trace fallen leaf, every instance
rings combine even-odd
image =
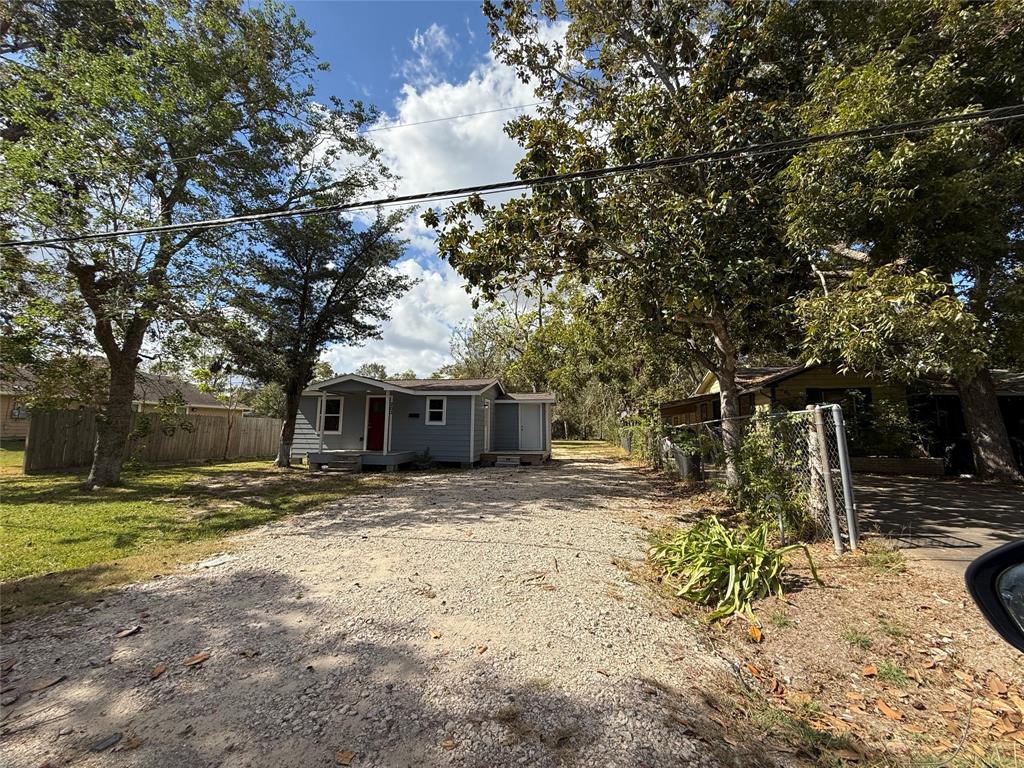
[[[158,664],[151,669],[150,678],[152,680],[156,680],[166,672],[167,668],[166,664]]]
[[[195,666],[203,663],[210,658],[210,653],[206,652],[201,652],[190,657],[183,662],[184,666]]]
[[[761,670],[753,664],[748,662],[743,665],[751,675],[757,678],[761,678],[762,676]]]
[[[478,654],[482,654],[486,652],[489,646],[485,645],[480,645],[482,646],[478,646],[477,651]]]
[[[784,696],[786,692],[785,686],[777,678],[773,678],[771,682],[770,691],[773,695],[778,696]]]
[[[596,671],[597,673],[603,675],[601,676],[609,677],[609,672],[603,669],[597,669]]]
[[[455,740],[452,738],[447,738],[441,742],[440,746],[446,750],[451,750],[455,748],[456,744]]]
[[[350,766],[355,758],[356,754],[355,752],[348,750],[339,750],[335,756],[335,761],[337,765],[344,766]]]
[[[877,668],[873,663],[864,667],[861,674],[865,677],[872,677],[876,676],[878,672]]]
[[[45,679],[31,686],[28,690],[31,692],[37,692],[53,686],[65,680],[68,677],[65,675],[61,675],[57,677]]]
[[[1008,692],[1008,689],[998,675],[994,674],[988,679],[988,687],[990,691],[998,696],[1006,696]]]
[[[848,700],[855,701],[863,701],[864,697],[862,693],[852,691],[848,691],[845,695]]]
[[[762,642],[763,635],[761,629],[755,625],[750,625],[749,630],[749,636],[753,642],[758,643]]]
[[[431,638],[436,639],[440,639],[442,635],[441,631],[433,630],[430,633]]]
[[[101,752],[106,750],[118,743],[122,739],[122,735],[120,732],[116,732],[94,743],[88,749],[92,752]]]
[[[117,638],[123,638],[131,636],[140,632],[142,628],[141,625],[135,625],[135,626],[121,630],[116,635]]]
[[[557,589],[556,585],[546,583],[540,585],[542,590],[549,591],[553,591]]]
[[[974,681],[973,677],[967,674],[960,670],[954,670],[953,674],[960,680],[964,683],[972,687],[974,686]]]
[[[902,713],[886,704],[883,700],[880,699],[876,701],[876,707],[887,717],[897,721],[901,720],[905,717]]]

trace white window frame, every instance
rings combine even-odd
[[[425,399],[425,407],[424,416],[425,424],[429,426],[445,426],[447,417],[447,396],[432,396],[428,395]],[[439,400],[442,402],[441,413],[441,421],[430,421],[430,412],[437,409],[431,409],[430,404],[432,400]]]
[[[318,428],[318,432],[322,435],[326,434],[330,435],[342,433],[343,425],[344,403],[344,396],[338,395],[323,395],[321,401]],[[327,402],[331,400],[335,400],[339,401],[338,424],[338,430],[324,430],[325,417],[328,415],[326,411],[327,407]]]

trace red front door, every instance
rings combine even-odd
[[[368,401],[367,437],[366,450],[382,451],[384,447],[384,435],[386,402],[384,397],[370,397]]]

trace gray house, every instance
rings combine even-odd
[[[381,466],[392,469],[428,452],[431,459],[466,466],[518,460],[523,463],[539,463],[549,459],[551,439],[551,410],[556,398],[548,393],[512,393],[505,390],[497,379],[377,380],[356,375],[346,375],[310,384],[302,394],[292,449],[292,459],[305,458],[313,469],[324,465],[352,467]]]

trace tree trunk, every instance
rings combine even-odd
[[[136,371],[138,362],[136,356],[132,355],[110,362],[110,378],[106,406],[97,421],[97,434],[92,465],[86,486],[94,488],[119,485],[131,427],[131,419]]]
[[[285,411],[281,434],[279,450],[275,465],[279,467],[291,467],[290,457],[295,431],[298,410],[300,403],[302,386],[294,380],[287,384],[285,391]]]
[[[742,422],[737,418],[740,414],[739,403],[739,389],[736,383],[736,359],[725,360],[716,375],[719,381],[720,393],[722,435],[725,461],[725,479],[727,488],[734,489],[739,488],[740,482],[737,465],[742,438]]]
[[[977,476],[982,479],[1010,483],[1022,483],[1022,476],[1015,463],[1005,423],[1000,411],[993,381],[989,369],[982,369],[969,381],[959,380],[957,384],[964,420],[971,446]]]
[[[739,389],[735,379],[738,362],[738,354],[723,317],[716,313],[711,326],[717,352],[717,368],[714,372],[718,380],[720,389],[721,422],[725,464],[725,479],[727,488],[734,489],[739,488],[740,482],[737,465],[742,437],[742,424],[738,418],[740,414],[739,401]]]

